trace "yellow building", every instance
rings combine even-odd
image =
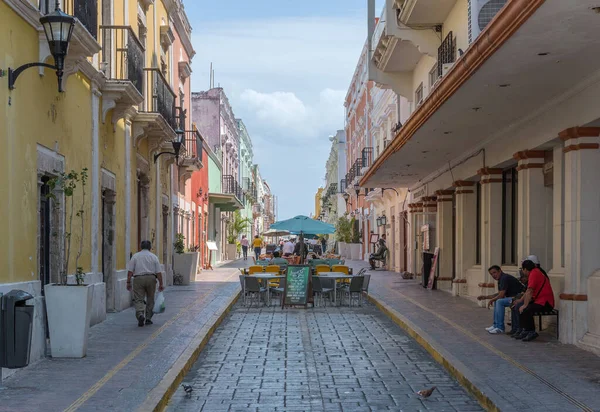
[[[321,203],[322,196],[324,189],[325,188],[319,187],[315,195],[315,211],[314,215],[315,219],[318,219],[320,215],[322,210]]]
[[[8,88],[7,70],[32,62],[55,64],[39,19],[54,9],[54,0],[0,0],[0,9],[0,142],[2,146],[0,188],[3,235],[0,239],[0,294],[16,288],[30,291],[36,298],[36,305],[43,304],[43,285],[58,282],[65,253],[65,233],[68,229],[68,204],[60,190],[55,190],[56,202],[45,195],[52,189],[46,183],[60,172],[87,170],[89,178],[85,191],[83,235],[80,224],[73,224],[70,275],[75,272],[74,264],[80,238],[83,245],[78,264],[86,274],[86,283],[94,284],[94,323],[102,322],[107,311],[121,310],[130,306],[131,298],[125,287],[126,267],[130,254],[138,251],[141,240],[152,240],[154,252],[165,265],[165,273],[170,274],[172,247],[173,202],[181,175],[200,162],[181,162],[186,168],[174,166],[174,155],[164,154],[155,160],[156,153],[174,151],[173,141],[180,138],[174,130],[188,129],[189,123],[180,107],[190,107],[183,92],[189,88],[189,61],[182,62],[182,54],[188,61],[192,55],[189,26],[180,0],[149,1],[145,0],[85,0],[78,2],[62,2],[65,12],[77,17],[65,63],[62,92],[58,92],[57,77],[52,68],[34,67],[23,71],[16,81],[14,91]],[[35,322],[32,361],[43,354],[42,338],[44,319]],[[174,29],[182,46],[187,48],[185,53],[173,49]],[[193,156],[184,144],[180,154],[182,158]],[[81,202],[82,192],[78,189],[74,198],[76,204]]]

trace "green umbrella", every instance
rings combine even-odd
[[[306,234],[314,235],[319,234],[330,234],[335,232],[335,228],[333,225],[326,223],[304,216],[299,215],[293,218],[275,223],[270,226],[271,229],[286,230],[291,232],[300,234],[300,242],[302,246],[304,242],[303,235]],[[301,248],[303,251],[303,246]]]

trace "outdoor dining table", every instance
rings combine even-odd
[[[349,275],[342,272],[322,272],[319,274],[319,278],[324,279],[334,279],[333,302],[334,306],[336,304],[337,286],[337,280],[341,279],[345,279],[352,278],[352,275]]]
[[[282,275],[275,275],[271,273],[257,273],[250,275],[250,276],[263,280],[267,280],[281,279],[286,277]],[[267,282],[266,292],[267,290],[267,306],[270,306],[270,294],[268,284]]]

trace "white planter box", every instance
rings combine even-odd
[[[227,260],[235,260],[237,257],[237,245],[235,244],[227,244],[226,248]]]
[[[357,243],[353,243],[348,245],[350,249],[349,257],[353,260],[361,260],[361,244]]]
[[[190,253],[176,254],[174,256],[174,263],[173,268],[174,276],[179,275],[183,276],[182,285],[189,285],[192,280],[195,281],[195,277],[197,272],[200,253],[196,252],[188,252]]]
[[[339,254],[343,257],[347,257],[347,243],[343,242],[338,242],[338,244]]]
[[[81,358],[86,356],[88,337],[92,312],[93,287],[89,285],[85,286],[61,286],[52,284],[45,286],[45,295],[51,346],[51,355],[55,358]]]

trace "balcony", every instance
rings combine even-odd
[[[339,189],[339,193],[344,193],[346,191],[347,187],[347,180],[345,179],[341,179],[340,182]]]
[[[385,8],[375,29],[372,39],[374,50],[369,71],[370,79],[376,82],[381,88],[391,88],[397,93],[411,101],[413,100],[413,73],[423,54],[436,58],[440,41],[434,29],[417,29],[408,26],[397,19],[397,12],[402,2],[391,0],[386,0]]]
[[[192,172],[198,171],[203,167],[202,156],[203,140],[198,130],[186,131],[184,135],[184,141],[183,143],[184,153],[181,157],[180,168],[180,175],[187,177],[191,177]]]
[[[100,67],[107,80],[102,88],[103,98],[103,118],[105,122],[109,111],[113,109],[112,119],[113,125],[135,106],[139,106],[143,102],[144,60],[145,52],[144,48],[130,26],[100,26],[100,35],[102,47],[100,56]]]
[[[227,194],[234,195],[237,199],[243,206],[245,199],[242,188],[237,181],[234,176],[228,175],[223,175],[222,189],[223,193]]]
[[[373,148],[371,147],[367,147],[362,149],[361,165],[360,163],[361,171],[361,176],[364,174],[365,170],[372,166],[373,158]]]
[[[393,2],[398,14],[398,21],[406,25],[425,27],[430,27],[444,23],[450,13],[458,0],[394,0]]]
[[[134,120],[134,142],[136,143],[145,136],[152,141],[150,146],[151,150],[160,146],[163,142],[174,140],[176,137],[175,131],[177,128],[177,118],[175,112],[175,95],[161,71],[157,68],[144,68],[144,102]]]

